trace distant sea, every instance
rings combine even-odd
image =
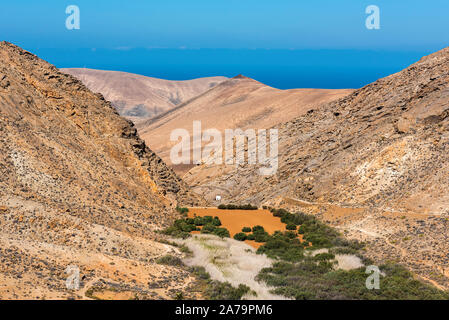
[[[303,88],[358,88],[403,69],[431,52],[348,50],[306,50],[228,49],[132,49],[122,48],[120,49],[28,49],[32,52],[60,68],[81,67],[105,70],[124,71],[152,77],[173,80],[184,80],[212,76],[222,76],[231,77],[242,74],[279,89]]]

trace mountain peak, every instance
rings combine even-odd
[[[231,79],[248,79],[252,80],[254,79],[245,76],[241,74],[240,74],[236,76]]]

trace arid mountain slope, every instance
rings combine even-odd
[[[270,87],[252,79],[242,76],[238,76],[222,83],[210,90],[186,103],[182,104],[168,112],[137,126],[140,134],[164,161],[170,164],[170,149],[176,142],[170,142],[170,134],[175,129],[185,128],[192,134],[193,121],[201,121],[202,130],[213,128],[217,129],[224,134],[224,129],[231,129],[240,128],[244,130],[249,129],[269,128],[276,124],[290,120],[325,102],[331,101],[349,94],[352,90],[303,89],[281,90]],[[175,170],[183,173],[185,168],[176,166]]]
[[[0,298],[62,298],[74,295],[82,297],[89,284],[98,283],[115,285],[140,295],[163,295],[170,282],[179,282],[178,287],[185,286],[190,278],[178,279],[181,271],[153,264],[155,259],[170,248],[154,241],[154,230],[168,224],[175,215],[174,205],[179,204],[202,204],[201,200],[190,192],[186,184],[153,153],[137,135],[132,123],[118,115],[115,109],[101,95],[92,93],[78,79],[59,72],[56,68],[26,51],[6,42],[0,42]],[[65,282],[68,276],[64,271],[69,264],[78,266],[84,279],[80,291],[73,293],[66,289]],[[162,282],[159,293],[148,291],[148,283]]]
[[[215,173],[214,167],[200,166],[192,169],[184,179],[209,200],[217,194],[223,195],[223,202],[249,202],[255,204],[280,205],[308,210],[318,213],[354,237],[371,241],[371,253],[378,258],[400,260],[413,270],[449,288],[449,266],[447,242],[449,238],[448,218],[449,210],[449,47],[421,60],[400,72],[379,80],[339,100],[326,104],[295,119],[278,126],[279,132],[279,169],[275,175],[267,177],[259,176],[256,166],[242,166]]]
[[[224,77],[214,77],[202,78],[184,81],[173,81],[154,78],[125,72],[96,70],[83,68],[66,68],[61,71],[72,75],[82,81],[91,91],[101,93],[107,100],[111,102],[120,114],[137,123],[144,120],[165,112],[186,101],[206,91],[227,79]]]
[[[249,200],[254,203],[264,203],[283,195],[311,201],[330,201],[345,204],[360,204],[439,213],[445,212],[449,206],[449,196],[447,189],[449,182],[448,140],[449,76],[449,48],[425,58],[401,72],[379,80],[343,98],[306,113],[292,121],[276,126],[279,130],[280,167],[276,175],[269,178],[258,176],[254,167],[239,168],[223,179],[227,181],[236,179],[235,184],[228,184],[234,199]],[[245,186],[251,186],[250,191],[243,193],[238,190],[239,180],[251,177]]]

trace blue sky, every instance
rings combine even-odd
[[[436,51],[449,45],[449,0],[420,1],[416,0],[313,0],[280,0],[276,1],[258,0],[136,0],[132,1],[104,0],[81,0],[65,1],[57,0],[35,1],[16,0],[2,3],[0,13],[0,40],[7,40],[38,54],[42,52],[58,67],[85,66],[95,67],[98,63],[108,69],[118,68],[128,72],[126,61],[121,65],[113,64],[104,66],[101,56],[84,54],[83,60],[76,58],[80,50],[98,50],[109,56],[115,51],[129,50],[125,59],[142,59],[141,74],[153,75],[146,61],[154,57],[150,54],[146,58],[141,55],[133,57],[136,48],[166,48],[182,50],[213,49],[259,49],[264,58],[255,57],[256,61],[262,59],[266,68],[274,70],[279,63],[276,59],[290,57],[283,65],[286,71],[291,63],[295,66],[295,57],[287,54],[279,55],[273,54],[272,64],[266,57],[266,50],[321,50],[331,55],[324,57],[336,62],[335,50],[353,50],[349,55],[358,64],[364,61],[366,52],[391,52],[395,56],[379,55],[381,60],[371,59],[370,69],[380,69],[386,72],[399,71],[403,66],[413,62],[421,55]],[[381,9],[381,30],[368,30],[365,26],[365,8],[373,3]],[[78,5],[81,12],[81,30],[66,30],[65,25],[66,16],[65,9],[70,4]],[[399,51],[405,57],[392,68],[386,68],[391,59],[396,60]],[[379,75],[374,72],[371,78],[365,77],[360,83],[370,81]],[[203,66],[201,61],[190,60],[188,65],[197,63],[199,67]],[[73,65],[61,64],[68,62],[63,58],[69,55]],[[201,75],[209,75],[215,71],[212,67]],[[189,76],[175,73],[171,77],[184,78]],[[161,61],[169,69],[171,61]],[[131,68],[135,73],[140,68]],[[50,48],[57,49],[51,53]],[[184,66],[180,63],[178,69]]]

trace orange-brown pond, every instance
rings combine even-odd
[[[220,220],[223,227],[229,230],[231,238],[236,234],[242,231],[242,227],[253,227],[258,225],[263,226],[265,230],[270,234],[272,234],[276,231],[286,231],[286,224],[282,223],[280,217],[274,217],[272,213],[268,210],[226,210],[214,208],[189,208],[188,217],[192,218],[195,216],[210,216],[214,217],[217,216]],[[245,240],[245,242],[255,248],[259,247],[264,243],[259,243],[252,240]],[[192,233],[198,233],[197,231]]]

